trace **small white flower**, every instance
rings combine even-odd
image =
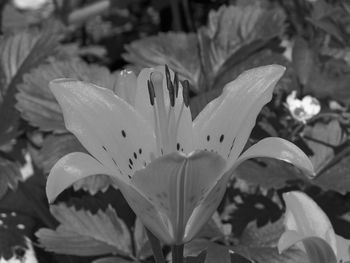
[[[315,98],[311,96],[306,96],[302,99],[301,100],[297,98],[296,97],[296,91],[292,91],[292,93],[287,97],[286,102],[286,106],[295,120],[305,123],[306,123],[306,121],[310,119],[316,115],[320,112],[321,108],[320,102]]]

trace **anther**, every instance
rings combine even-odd
[[[183,100],[186,107],[190,106],[189,105],[190,100],[189,95],[189,82],[188,80],[184,80],[182,83],[183,89]]]
[[[178,73],[176,71],[175,73],[174,80],[174,85],[176,99],[178,97],[179,83]]]
[[[150,103],[153,107],[154,103],[155,94],[154,87],[152,81],[148,80],[147,81],[148,89],[149,93]]]
[[[175,104],[175,100],[174,87],[171,80],[171,77],[169,69],[167,65],[165,65],[165,69],[166,81],[167,87],[169,94],[170,103],[173,108]]]

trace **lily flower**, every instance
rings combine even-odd
[[[349,262],[350,258],[350,240],[347,240],[335,233],[332,225],[329,219],[322,209],[308,196],[305,193],[297,191],[294,191],[283,194],[283,198],[286,204],[285,221],[286,230],[279,239],[278,245],[278,249],[280,253],[287,249],[293,245],[296,245],[307,253],[311,262],[323,263],[344,262]]]
[[[247,71],[225,86],[221,96],[209,103],[193,122],[189,106],[188,82],[179,82],[178,76],[165,67],[147,68],[142,70],[137,78],[127,73],[124,84],[129,83],[135,95],[134,99],[127,102],[117,96],[110,90],[87,83],[69,79],[52,80],[50,87],[62,109],[67,129],[75,135],[91,155],[80,153],[70,153],[58,161],[49,173],[46,189],[48,198],[51,203],[58,194],[78,180],[96,174],[107,174],[113,178],[129,204],[147,228],[164,243],[174,245],[182,244],[191,240],[209,219],[221,201],[233,169],[246,159],[260,156],[280,159],[291,163],[308,172],[312,172],[312,164],[305,154],[293,144],[280,138],[265,138],[240,155],[254,125],[259,111],[272,97],[274,86],[283,74],[285,69],[277,64],[257,68]]]
[[[286,106],[295,120],[305,123],[320,112],[321,108],[320,102],[315,98],[311,96],[308,95],[304,97],[300,100],[301,99],[296,98],[296,92],[294,89],[291,93],[291,94],[287,96],[286,102]]]

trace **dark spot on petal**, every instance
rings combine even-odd
[[[123,137],[125,138],[126,137],[126,133],[123,129],[121,132]]]
[[[142,149],[141,148],[138,150],[139,154],[142,154]]]
[[[128,175],[128,178],[131,179],[131,175]]]
[[[107,152],[107,150],[105,146],[102,146],[103,150]]]
[[[132,162],[131,158],[129,158],[129,164],[132,165],[133,165],[133,160]]]
[[[148,165],[147,164],[144,160],[144,166]]]
[[[224,135],[223,134],[221,135],[219,141],[220,139],[220,143],[222,143],[224,139]]]
[[[210,135],[207,135],[207,140],[209,143],[210,139]]]
[[[177,143],[177,147],[176,145],[178,151],[179,149],[180,151],[180,143]]]
[[[132,170],[132,166],[130,164],[128,165],[131,170]]]
[[[112,158],[112,160],[116,166],[118,166],[115,160]]]
[[[133,155],[135,159],[137,159],[137,155],[135,151],[133,154]]]

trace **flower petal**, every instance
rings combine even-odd
[[[313,236],[309,237],[305,237],[294,231],[287,231],[281,235],[278,245],[278,249],[280,253],[287,249],[293,245],[301,245],[302,243],[301,249],[306,252],[311,263],[336,263],[338,262],[335,254],[333,250],[330,246],[324,239],[317,237]]]
[[[167,113],[169,111],[170,103],[167,87],[165,73],[165,66],[159,66],[154,68],[146,68],[141,71],[138,77],[137,82],[137,87],[135,103],[135,107],[138,112],[143,115],[146,120],[153,126],[151,127],[155,127],[154,111],[153,107],[150,103],[149,96],[147,81],[150,80],[151,73],[156,71],[161,73],[163,76],[164,98],[166,111]],[[177,138],[178,142],[185,153],[189,153],[194,150],[193,146],[192,129],[192,120],[191,113],[189,107],[185,107],[183,103],[183,88],[180,82],[179,84],[178,96],[175,101],[175,119],[178,120],[178,129]],[[170,74],[172,81],[174,78],[174,72],[170,69]]]
[[[137,78],[135,74],[131,71],[126,69],[116,73],[119,74],[115,77],[117,78],[115,87],[114,91],[118,96],[119,97],[123,99],[131,105],[134,106],[135,102],[136,93],[137,87]]]
[[[332,225],[327,216],[319,206],[309,197],[305,194],[301,192],[295,191],[284,193],[283,197],[286,204],[285,225],[287,230],[293,230],[297,232],[305,238],[308,237],[318,237],[326,241],[332,248],[335,254],[337,254],[336,237]]]
[[[50,203],[54,201],[57,196],[63,191],[77,181],[92,175],[101,174],[114,175],[94,158],[87,154],[78,152],[74,152],[64,156],[55,164],[51,170],[47,180],[46,187],[46,194],[48,199]]]
[[[216,181],[214,185],[207,193],[204,199],[200,203],[194,210],[191,216],[188,221],[186,226],[184,238],[184,242],[187,242],[193,239],[196,235],[206,223],[216,210],[222,199],[226,190],[227,184],[230,178],[231,174],[227,172]]]
[[[336,235],[337,252],[337,256],[338,260],[343,261],[341,262],[346,262],[350,260],[350,240],[345,239],[342,237],[338,235]]]
[[[268,157],[277,159],[285,161],[294,165],[309,175],[315,175],[314,171],[313,166],[310,160],[302,150],[292,143],[284,139],[276,137],[269,137],[260,141],[252,146],[248,149],[234,162],[228,164],[229,167],[233,165],[236,167],[241,163],[246,160],[251,158],[260,157]]]
[[[156,206],[159,211],[167,216],[172,224],[173,228],[173,235],[177,242],[181,243],[182,241],[186,224],[196,206],[206,197],[208,191],[212,189],[226,167],[226,162],[217,154],[201,151],[203,152],[197,152],[187,157],[178,153],[169,154],[159,158],[154,161],[144,169],[136,172],[132,180],[132,184],[141,192]]]
[[[204,110],[198,115],[193,124],[195,137],[195,148],[213,150],[217,152],[226,159],[231,158],[235,159],[240,154],[253,127],[257,116],[263,105],[271,100],[274,86],[283,74],[285,69],[284,67],[277,65],[270,65],[249,70],[243,73],[235,80],[227,84],[224,88],[221,96],[208,104]],[[244,139],[236,138],[240,129],[244,124]]]
[[[277,247],[280,254],[286,250],[291,247],[291,246],[296,245],[305,252],[306,252],[305,249],[299,242],[303,240],[303,238],[306,238],[303,235],[294,230],[286,230],[281,236],[279,239]]]
[[[50,87],[62,109],[67,129],[72,132],[92,155],[104,165],[111,169],[116,169],[123,175],[125,179],[133,174],[135,170],[139,169],[150,162],[151,153],[155,151],[155,136],[146,121],[126,102],[118,97],[110,90],[99,87],[91,84],[69,79],[60,79],[51,82]]]
[[[128,203],[135,213],[140,219],[145,226],[156,236],[163,242],[166,244],[171,244],[175,241],[171,235],[170,225],[167,218],[159,212],[159,210],[150,202],[149,198],[145,196],[132,185],[129,184],[124,181],[119,181],[118,185],[120,189]]]

